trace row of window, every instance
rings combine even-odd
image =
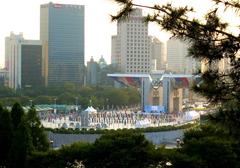
[[[146,66],[127,66],[128,70],[129,68],[133,69],[131,68],[138,69],[136,68],[140,69],[138,68],[144,69],[142,68],[148,69],[150,67]]]
[[[136,70],[127,70],[127,72],[143,72],[147,73],[149,71],[147,70],[140,70],[142,71]]]
[[[144,59],[140,59],[132,58],[127,58],[127,61],[144,61]],[[148,59],[145,59],[145,61],[148,61]]]
[[[127,66],[128,64],[131,65],[131,64],[138,65],[148,65],[149,64],[148,61],[141,61],[136,59],[132,59],[132,60],[127,62]]]
[[[128,47],[129,45],[132,46],[147,46],[145,47],[150,46],[150,44],[144,43],[127,43]],[[133,49],[133,47],[130,48]],[[129,47],[128,48],[129,50]]]
[[[146,62],[145,64],[143,63],[139,64],[138,62],[138,64],[134,63],[128,63],[127,66],[127,68],[145,68],[143,67],[147,68],[148,66],[148,65]]]
[[[138,53],[140,53],[139,49],[140,50],[148,50],[148,48],[147,47],[143,48],[145,47],[130,47],[132,48],[128,47],[126,48],[129,50],[138,50]],[[127,51],[127,53],[131,53],[130,52],[132,53],[132,51]],[[143,51],[142,52],[143,54]]]
[[[138,54],[142,53],[143,55],[143,53],[147,54],[151,53],[149,51],[145,51],[144,53],[143,49],[140,53],[140,51],[129,51],[131,52],[127,51],[128,54],[126,55],[129,56],[131,55],[127,55],[130,53],[138,53]]]
[[[142,34],[143,36],[143,34],[147,35],[148,31],[146,30],[140,30],[136,31],[127,31],[127,35],[129,36],[130,35],[137,35]]]
[[[140,22],[139,23],[131,24],[127,23],[127,26],[134,27],[144,27],[146,25]]]
[[[134,43],[138,42],[142,42],[140,41],[144,42],[144,40],[140,40],[139,38],[136,38],[132,39],[127,39],[127,42],[136,42]],[[145,42],[148,42],[148,40],[145,40]]]

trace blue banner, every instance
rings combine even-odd
[[[165,113],[165,109],[164,106],[157,106],[145,105],[144,107],[144,111],[148,113],[157,113],[155,112],[160,113]]]

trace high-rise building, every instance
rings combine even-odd
[[[0,69],[0,86],[7,86],[8,80],[8,73],[6,69]]]
[[[78,84],[83,84],[84,76],[84,16],[84,12],[85,8],[81,5],[59,4],[50,3],[41,5],[40,14],[40,38],[46,46],[45,55],[48,61],[46,61],[48,65],[48,85],[61,85],[67,82]]]
[[[187,42],[172,38],[167,41],[167,70],[177,73],[191,74],[197,71],[199,67],[199,63],[191,57],[187,57],[188,55],[188,50],[189,46]]]
[[[160,40],[155,37],[150,37],[150,52],[152,64],[151,70],[164,70],[165,66],[164,65],[166,60],[165,59],[165,47],[164,43],[160,41]]]
[[[19,89],[25,87],[31,87],[42,86],[44,83],[44,67],[42,49],[42,42],[38,40],[26,40],[23,38],[23,34],[16,35],[12,33],[11,33],[10,37],[6,37],[5,40],[5,63],[6,69],[9,73],[8,78],[8,85],[10,88]]]
[[[87,85],[91,85],[96,86],[98,82],[99,70],[99,66],[97,62],[95,61],[94,61],[93,57],[91,57],[90,61],[87,62]]]
[[[123,21],[118,21],[117,26],[117,35],[112,36],[112,52],[111,63],[119,68],[122,72],[127,73],[149,73],[151,69],[150,45],[150,38],[148,35],[148,24],[143,20],[142,9],[134,9],[127,19]]]

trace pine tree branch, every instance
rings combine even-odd
[[[213,0],[216,4],[220,4],[220,3],[226,6],[227,7],[237,8],[238,11],[240,9],[240,5],[239,1],[235,2],[237,1],[222,0]]]

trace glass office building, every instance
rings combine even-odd
[[[61,85],[67,82],[78,84],[83,84],[84,76],[83,72],[84,68],[84,6],[80,5],[58,4],[50,3],[41,5],[40,14],[40,38],[43,42],[45,44],[44,49],[46,64],[49,66],[46,66],[47,70],[46,70],[48,78],[48,85]]]
[[[21,46],[21,88],[30,87],[36,87],[43,86],[44,82],[43,80],[42,67],[42,45],[39,41],[39,44],[29,43],[31,44],[24,44],[24,42]],[[37,43],[38,41],[34,42]]]

